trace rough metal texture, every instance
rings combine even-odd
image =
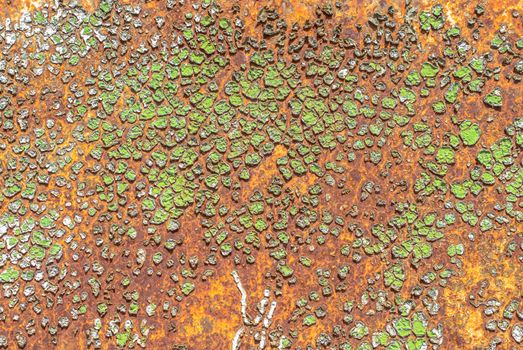
[[[519,1],[315,1],[156,1],[116,2],[106,1],[7,1],[0,15],[0,348],[112,349],[117,348],[179,349],[519,349],[523,343],[523,198],[523,102],[522,89],[523,9]]]

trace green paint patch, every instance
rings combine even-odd
[[[465,146],[472,146],[476,144],[481,136],[482,133],[479,125],[468,120],[465,120],[460,124],[459,129],[459,135]]]

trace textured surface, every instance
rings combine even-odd
[[[519,1],[277,1],[168,1],[67,1],[47,4],[43,1],[7,1],[0,15],[0,348],[112,349],[117,348],[184,349],[517,349],[523,346],[523,151],[522,78],[523,70],[523,8]]]

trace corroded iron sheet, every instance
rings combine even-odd
[[[519,1],[353,1],[281,0],[53,1],[10,1],[0,11],[0,346],[9,349],[388,349],[520,349],[523,345],[523,136],[522,91],[523,7]]]

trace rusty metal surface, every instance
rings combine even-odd
[[[519,349],[523,343],[523,151],[522,85],[523,7],[519,1],[265,1],[76,1],[56,2],[11,0],[0,11],[0,349],[106,349],[129,348],[166,349]]]

